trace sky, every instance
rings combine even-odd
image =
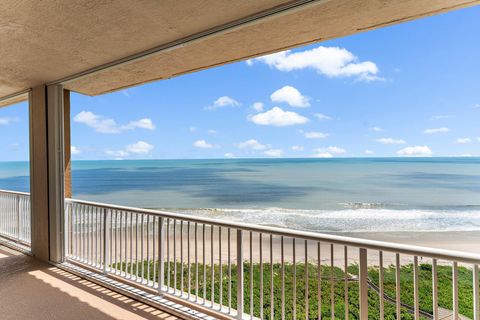
[[[478,6],[303,47],[263,57],[235,63],[95,97],[72,93],[72,159],[183,159],[187,158],[322,157],[480,156],[480,10]],[[0,161],[28,160],[28,114],[27,103],[0,109]]]

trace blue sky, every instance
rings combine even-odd
[[[74,159],[128,159],[266,157],[324,157],[480,155],[480,28],[480,6],[445,14],[304,47],[271,56],[236,63],[96,97],[72,94],[72,150]],[[26,104],[0,109],[0,144],[1,160],[26,160],[28,156],[28,117]]]

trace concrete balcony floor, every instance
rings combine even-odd
[[[117,293],[98,285],[28,256],[0,245],[0,316],[1,320],[20,319],[24,320],[33,319],[77,319],[81,320],[88,319],[162,319],[169,320],[178,318]]]

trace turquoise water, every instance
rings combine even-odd
[[[72,164],[74,198],[139,207],[163,209],[210,217],[319,231],[431,231],[480,230],[480,158],[371,158],[349,159],[245,159],[223,160],[153,160],[131,161],[77,161]],[[0,189],[13,189],[28,192],[28,163],[0,163]]]

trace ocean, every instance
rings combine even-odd
[[[164,210],[214,218],[322,232],[400,232],[476,231],[480,230],[480,158],[345,158],[323,159],[244,159],[212,160],[135,160],[113,161],[73,161],[72,166],[73,190],[74,198],[130,206]],[[0,166],[0,189],[29,191],[28,162],[2,162]]]

